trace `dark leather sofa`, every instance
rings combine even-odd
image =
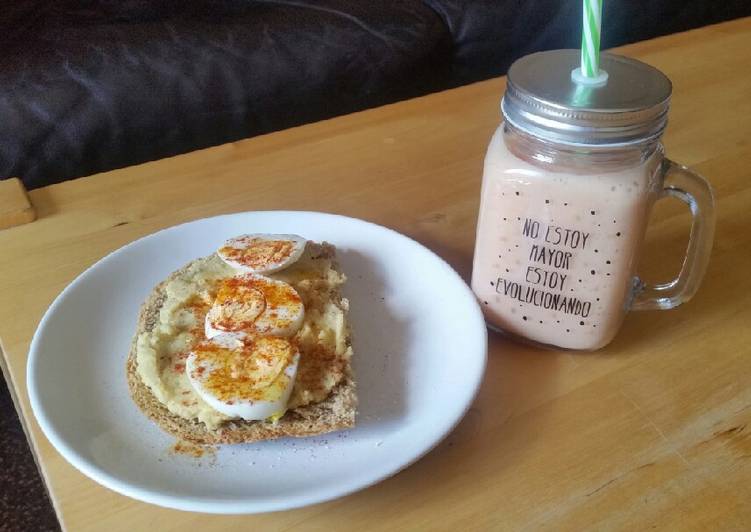
[[[382,2],[367,0],[14,0],[0,3],[0,178],[18,176],[31,188],[177,154],[374,106],[503,74],[514,59],[536,50],[579,46],[581,0],[397,0]],[[605,0],[603,47],[608,47],[751,14],[749,0]]]

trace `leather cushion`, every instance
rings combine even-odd
[[[452,67],[452,85],[459,85],[504,74],[515,59],[533,52],[561,48],[579,48],[581,42],[582,2],[569,0],[423,0],[443,18],[451,34],[454,45]],[[709,0],[626,0],[604,2],[602,47],[606,48],[681,31],[751,14],[751,0],[725,0],[721,2]]]
[[[20,176],[29,188],[159,158],[349,112],[433,90],[442,84],[439,53],[448,36],[439,15],[419,1],[317,0],[263,1],[238,0],[142,1],[22,1],[0,15],[0,137],[0,177]]]

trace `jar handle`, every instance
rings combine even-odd
[[[664,177],[664,187],[658,199],[669,197],[675,197],[688,205],[692,214],[692,225],[687,249],[679,275],[670,282],[656,285],[646,285],[636,276],[635,281],[635,294],[631,309],[638,310],[671,309],[689,300],[696,293],[707,268],[713,240],[715,224],[715,212],[712,188],[706,179],[684,166],[665,158],[660,169]]]

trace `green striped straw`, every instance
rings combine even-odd
[[[581,54],[581,71],[585,78],[598,78],[599,74],[600,44],[602,5],[602,0],[583,0],[583,24]]]

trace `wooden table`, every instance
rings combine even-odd
[[[676,311],[632,313],[614,344],[595,354],[547,351],[521,346],[491,334],[488,372],[476,402],[458,428],[429,455],[389,480],[343,499],[293,511],[253,516],[211,516],[173,511],[130,500],[95,484],[72,468],[46,441],[30,412],[25,384],[27,349],[41,314],[66,284],[103,255],[139,237],[180,222],[222,213],[262,209],[308,209],[342,213],[390,226],[422,242],[448,260],[465,278],[469,277],[483,154],[499,116],[498,102],[505,83],[499,79],[303,127],[36,190],[30,193],[39,220],[0,232],[0,335],[7,372],[58,515],[67,530],[141,530],[436,529],[669,529],[750,529],[751,521],[751,151],[751,18],[624,47],[621,51],[660,68],[675,82],[671,122],[665,141],[670,155],[707,175],[716,188],[719,220],[712,260],[702,288],[694,300]],[[654,215],[642,269],[648,279],[661,280],[676,273],[685,244],[689,217],[681,206],[667,202]]]

